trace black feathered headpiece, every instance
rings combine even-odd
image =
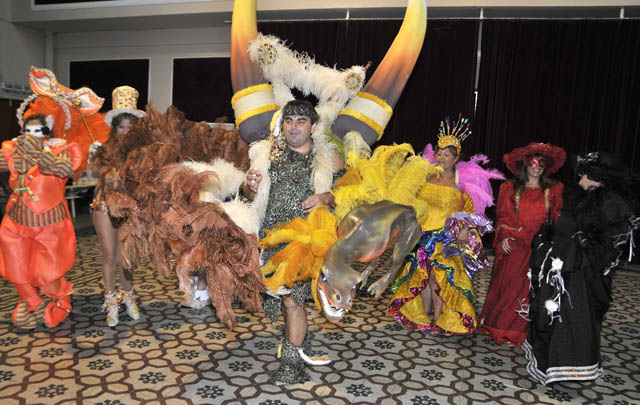
[[[630,173],[628,169],[614,156],[605,152],[591,152],[584,154],[579,154],[575,156],[574,165],[574,172],[578,178],[586,174],[589,179],[599,182],[606,186],[612,183],[617,183],[623,177],[627,177]]]
[[[615,156],[606,152],[597,151],[583,154],[579,154],[574,157],[574,173],[578,179],[583,175],[587,175],[589,179],[599,182],[604,188],[613,190],[618,193],[621,197],[630,202],[632,206],[637,207],[639,203],[637,193],[640,186],[640,178],[629,169]]]

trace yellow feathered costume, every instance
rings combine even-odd
[[[347,156],[348,171],[346,175],[339,179],[333,191],[336,203],[336,214],[340,220],[352,209],[363,204],[373,203],[383,200],[387,200],[400,204],[411,206],[416,209],[418,222],[421,223],[426,217],[427,204],[421,199],[417,198],[418,192],[426,182],[427,178],[442,171],[441,168],[431,165],[427,160],[415,155],[411,145],[406,143],[399,145],[385,145],[377,147],[370,158],[358,157],[356,152],[348,151]]]
[[[281,286],[291,287],[297,282],[312,279],[311,291],[316,305],[320,310],[320,304],[317,298],[316,288],[318,275],[326,252],[337,240],[337,230],[338,220],[329,210],[327,206],[320,206],[315,209],[305,218],[298,217],[287,223],[276,227],[272,230],[266,232],[266,236],[260,240],[259,247],[263,249],[274,248],[283,244],[288,244],[284,249],[273,255],[270,259],[262,268],[263,279],[265,287],[272,291],[277,291]]]

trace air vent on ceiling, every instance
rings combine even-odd
[[[4,99],[19,100],[23,100],[32,94],[32,90],[28,85],[16,83],[12,83],[4,81],[0,81],[0,98]]]

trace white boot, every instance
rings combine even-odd
[[[109,327],[115,327],[119,322],[119,313],[118,315],[119,308],[120,296],[118,292],[110,292],[105,295],[105,301],[103,305],[103,311],[107,312],[106,318],[106,322]]]
[[[195,308],[195,293],[197,289],[198,277],[196,276],[189,276],[189,277],[192,281],[192,287],[189,293],[185,294],[185,295],[181,303],[181,306],[191,308]]]
[[[122,301],[125,305],[127,314],[134,320],[138,320],[140,317],[140,315],[136,300],[133,292],[133,288],[129,291],[122,290],[121,295],[122,293]]]

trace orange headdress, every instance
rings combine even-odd
[[[55,74],[47,69],[37,68],[32,66],[29,73],[31,89],[35,92],[21,104],[17,112],[18,122],[22,128],[24,118],[34,114],[42,114],[52,116],[55,123],[50,136],[66,139],[68,143],[74,142],[80,145],[83,156],[83,162],[74,177],[78,179],[86,167],[89,147],[95,140],[104,144],[108,140],[109,128],[104,122],[102,114],[96,114],[105,100],[98,96],[90,89],[85,87],[75,90],[70,89],[58,83]]]

